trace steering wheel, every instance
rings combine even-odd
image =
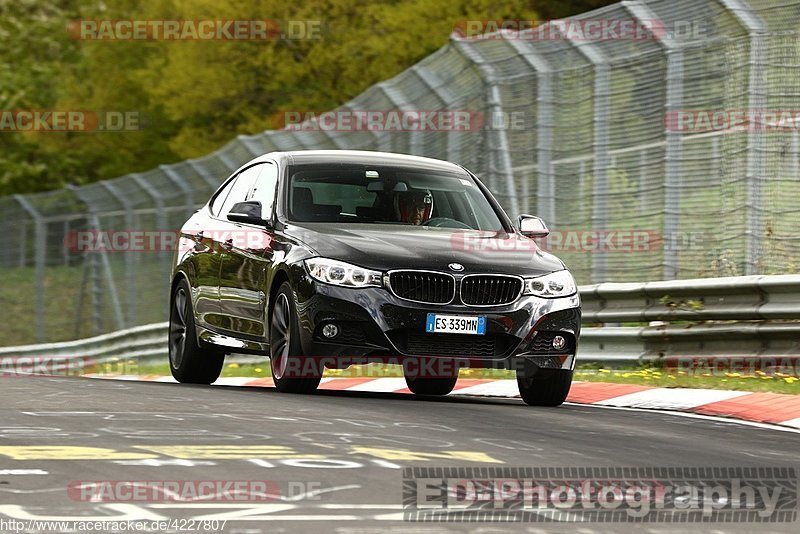
[[[472,230],[472,227],[460,221],[451,218],[445,217],[434,217],[422,223],[421,226],[442,227],[453,228],[468,229]]]

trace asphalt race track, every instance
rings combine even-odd
[[[0,520],[165,519],[227,520],[224,533],[293,532],[567,532],[629,531],[646,532],[742,531],[797,532],[797,524],[603,524],[403,522],[403,467],[484,466],[533,467],[708,466],[798,467],[799,433],[695,417],[574,405],[557,408],[531,408],[514,399],[443,398],[422,399],[400,394],[328,391],[306,396],[282,394],[267,388],[192,386],[164,383],[106,381],[83,378],[0,377]],[[108,502],[75,489],[81,481],[131,481],[241,480],[268,481],[268,498],[244,503],[142,499],[126,502]]]

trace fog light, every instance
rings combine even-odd
[[[560,336],[555,336],[552,341],[552,347],[556,350],[562,350],[566,345],[566,340],[564,337]]]
[[[322,329],[322,333],[325,338],[332,338],[336,337],[339,333],[339,327],[334,324],[326,324]]]

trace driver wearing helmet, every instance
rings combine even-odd
[[[404,193],[398,194],[397,200],[400,221],[416,225],[421,225],[431,217],[433,205],[433,199],[431,194],[426,191],[409,191]]]

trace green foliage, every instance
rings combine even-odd
[[[47,190],[114,177],[209,153],[239,134],[250,134],[281,126],[283,111],[320,111],[335,108],[376,83],[396,75],[444,45],[460,19],[542,19],[539,10],[560,16],[575,14],[611,0],[575,0],[567,7],[550,0],[422,0],[372,2],[367,0],[312,0],[300,3],[293,0],[65,0],[0,0],[0,110],[75,110],[138,112],[145,127],[138,131],[112,132],[0,133],[0,195]],[[321,21],[320,39],[255,41],[97,41],[73,39],[67,29],[70,22],[81,20],[147,20],[256,19]]]
[[[65,31],[64,21],[75,16],[75,12],[56,4],[25,0],[0,0],[0,110],[28,110],[52,108],[58,97],[57,83],[60,65],[73,63],[79,59],[75,44],[70,40]],[[43,134],[29,133],[0,132],[0,193],[13,193],[51,189],[64,184],[59,178],[73,159],[69,156],[52,158],[40,141]]]

